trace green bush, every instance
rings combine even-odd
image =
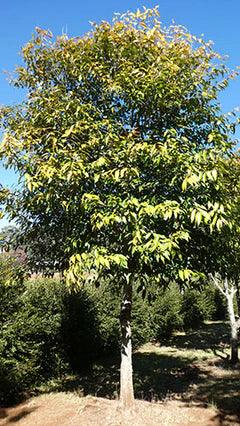
[[[18,258],[7,253],[1,253],[0,256],[0,323],[3,323],[13,313],[17,310],[19,302],[18,296],[20,295],[23,290],[24,266]]]
[[[133,297],[132,321],[132,339],[133,349],[136,349],[146,342],[148,342],[154,338],[154,332],[152,327],[151,318],[151,305],[149,303],[147,298],[143,298],[141,293],[134,292]]]
[[[90,295],[91,299],[94,303],[98,320],[98,330],[100,335],[99,342],[101,342],[98,355],[114,354],[119,351],[120,339],[119,317],[119,313],[121,296],[121,292],[119,288],[114,283],[108,282],[102,282],[98,288],[94,286],[90,286],[86,287],[86,292]]]
[[[102,354],[116,353],[120,347],[120,331],[119,320],[121,301],[121,290],[115,283],[105,282],[102,282],[99,288],[91,288],[86,290],[91,293],[92,298],[97,309],[97,313],[99,321],[99,330],[101,338],[102,347],[101,348]],[[137,283],[133,289],[132,323],[131,321],[132,330],[133,348],[135,349],[144,343],[150,340],[152,336],[150,317],[151,316],[149,302],[143,298],[141,294],[137,292]]]
[[[200,327],[203,323],[205,318],[204,317],[205,310],[204,301],[201,297],[201,293],[197,290],[193,289],[188,289],[184,291],[183,297],[183,301],[181,310],[181,314],[183,321],[184,328],[189,329],[194,329]]]
[[[79,371],[96,358],[106,354],[114,353],[119,348],[119,336],[118,315],[111,312],[111,306],[115,306],[115,313],[117,313],[117,303],[105,287],[94,292],[85,288],[74,294],[70,294],[64,283],[57,280],[44,278],[21,283],[17,279],[0,284],[1,298],[1,306],[4,310],[4,315],[0,319],[0,403],[15,402],[22,393],[32,389],[50,378],[60,378],[63,374],[75,370]]]
[[[8,298],[9,303],[5,300],[5,305],[9,307],[5,312],[5,317],[1,324],[0,337],[0,374],[4,379],[4,383],[1,383],[0,392],[0,400],[2,403],[7,400],[13,401],[18,394],[41,382],[44,378],[59,375],[63,369],[65,371],[67,365],[64,361],[64,348],[61,333],[63,305],[62,289],[59,283],[50,280],[38,281],[40,282],[30,281],[21,286],[21,293],[15,281],[12,285],[12,290],[11,295],[15,301],[15,309],[14,311]]]
[[[185,328],[192,328],[192,329],[200,327],[204,321],[209,320],[220,319],[224,319],[224,312],[226,312],[226,309],[224,305],[224,302],[216,289],[211,284],[207,284],[201,289],[197,289],[189,288],[184,291],[183,298],[183,302],[182,306],[181,313],[183,319],[183,323]]]
[[[171,335],[173,331],[181,328],[183,323],[181,315],[182,298],[177,284],[173,283],[167,288],[165,289],[160,289],[157,291],[157,295],[153,303],[151,310],[151,324],[154,338],[159,341],[165,339]]]
[[[64,302],[64,309],[62,321],[62,331],[63,343],[68,362],[71,368],[76,371],[79,371],[92,361],[107,352],[114,351],[114,347],[111,347],[111,338],[113,342],[115,338],[115,331],[112,325],[112,316],[110,315],[109,321],[104,321],[104,316],[102,315],[98,305],[99,300],[102,305],[105,305],[105,300],[95,298],[87,289],[83,289],[74,294],[67,293]]]
[[[220,292],[218,289],[214,289],[214,303],[215,309],[213,313],[212,318],[214,320],[226,320],[228,316],[227,309],[226,301],[224,297]]]
[[[216,310],[215,299],[215,288],[210,284],[206,284],[202,290],[198,292],[198,301],[200,308],[201,306],[201,311],[203,315],[204,320],[209,320],[213,319]]]
[[[202,324],[204,320],[204,316],[200,306],[199,305],[199,294],[196,290],[190,289],[189,291],[189,289],[184,292],[183,302],[182,306],[181,313],[183,319],[183,323],[185,328],[190,328],[192,329],[197,328]]]

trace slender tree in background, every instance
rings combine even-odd
[[[224,197],[231,199],[231,226],[226,228],[220,233],[216,234],[212,234],[209,240],[208,253],[214,253],[210,262],[208,262],[207,268],[213,274],[211,278],[212,283],[217,287],[224,297],[226,304],[230,323],[231,335],[231,363],[235,365],[238,361],[238,337],[240,326],[239,313],[240,315],[240,161],[239,152],[236,152],[228,162],[227,172],[223,175],[225,192]],[[236,299],[236,308],[235,305],[235,297]]]
[[[82,37],[70,38],[64,35],[54,39],[49,31],[37,29],[33,38],[22,50],[25,65],[18,68],[14,84],[27,89],[28,95],[25,102],[16,108],[5,107],[2,111],[2,121],[5,133],[1,151],[5,164],[18,170],[21,186],[19,192],[9,196],[6,209],[24,228],[24,224],[39,233],[50,230],[59,236],[60,251],[65,253],[65,274],[69,285],[74,286],[106,276],[122,285],[123,297],[120,318],[122,332],[120,397],[124,407],[132,407],[134,399],[132,378],[131,331],[132,286],[137,278],[143,291],[152,275],[160,280],[178,275],[181,280],[198,277],[201,269],[193,269],[196,229],[221,230],[228,221],[229,204],[222,196],[222,176],[233,147],[229,134],[233,126],[222,113],[217,99],[219,90],[226,87],[230,78],[219,56],[212,49],[211,44],[198,39],[179,26],[161,27],[157,8],[115,17],[112,23],[94,24],[91,32]]]
[[[230,360],[232,364],[236,364],[239,360],[238,355],[238,334],[240,327],[240,319],[236,318],[234,306],[234,298],[236,294],[237,290],[234,282],[229,280],[226,276],[223,280],[220,276],[212,276],[211,278],[213,283],[220,292],[224,297],[226,301],[228,314],[230,323],[231,333],[231,353]]]

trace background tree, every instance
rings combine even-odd
[[[207,250],[212,252],[215,256],[209,256],[210,260],[207,267],[212,274],[211,281],[224,297],[230,322],[231,332],[231,362],[235,365],[238,361],[238,336],[240,324],[238,319],[240,311],[240,225],[240,163],[239,154],[237,151],[227,163],[228,163],[225,174],[223,176],[225,192],[223,196],[227,199],[231,200],[231,226],[226,228],[219,234],[211,235]],[[237,311],[235,308],[235,297],[236,299],[236,305]]]
[[[240,327],[240,319],[236,317],[234,306],[234,298],[237,291],[235,286],[233,281],[232,283],[226,276],[223,280],[220,276],[212,276],[211,279],[214,284],[224,297],[226,301],[228,314],[230,322],[231,332],[231,357],[230,359],[233,364],[236,364],[238,361],[238,334]]]
[[[82,37],[72,38],[62,36],[52,40],[51,32],[38,29],[32,40],[23,49],[24,66],[18,68],[14,86],[27,88],[28,94],[25,102],[17,108],[4,108],[2,113],[5,135],[1,150],[4,161],[19,171],[21,186],[19,193],[14,194],[6,209],[20,220],[25,215],[34,230],[51,229],[56,231],[56,237],[61,234],[60,251],[65,253],[66,280],[72,286],[91,280],[96,282],[106,275],[123,287],[123,295],[120,318],[122,334],[121,355],[121,381],[120,396],[124,406],[133,406],[131,350],[131,325],[132,288],[136,278],[140,281],[139,290],[145,291],[150,277],[160,280],[178,275],[182,280],[199,278],[200,269],[194,269],[194,242],[197,227],[220,230],[228,220],[228,205],[222,197],[221,176],[226,166],[226,159],[231,153],[233,144],[229,137],[231,125],[221,112],[217,97],[219,91],[227,85],[230,77],[209,43],[205,43],[176,25],[166,29],[160,25],[157,8],[126,14],[110,23],[93,24],[92,32]]]

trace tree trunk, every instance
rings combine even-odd
[[[129,408],[133,407],[134,403],[133,379],[132,372],[132,350],[131,327],[131,320],[132,298],[132,284],[129,279],[125,281],[123,292],[123,297],[120,316],[121,334],[121,357],[120,380],[120,400],[124,408]]]
[[[230,359],[232,364],[236,364],[238,361],[238,322],[235,317],[234,306],[234,296],[235,292],[233,290],[233,286],[230,292],[228,288],[226,293],[228,305],[228,312],[230,321],[231,329],[231,359]]]
[[[232,364],[236,364],[238,361],[238,332],[236,324],[232,324],[231,322],[231,362]]]
[[[238,280],[235,280],[236,289],[236,293],[237,309],[238,317],[240,317],[240,291],[239,284]]]
[[[240,307],[239,292],[239,288],[237,280],[229,282],[226,276],[223,282],[223,288],[219,282],[219,278],[212,277],[213,282],[226,299],[227,303],[227,307],[231,330],[231,356],[230,360],[233,365],[239,362],[238,355],[238,335],[240,328],[240,318],[235,316],[234,307],[234,297],[236,293],[238,308],[238,312],[239,314]]]

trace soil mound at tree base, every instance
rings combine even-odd
[[[160,426],[172,426],[176,425],[187,426],[198,426],[219,425],[221,421],[218,416],[217,411],[213,408],[205,408],[201,406],[193,404],[188,405],[184,402],[180,400],[169,400],[165,402],[150,403],[145,401],[137,400],[135,404],[135,409],[131,412],[123,412],[120,405],[119,401],[93,397],[92,396],[80,397],[73,393],[59,393],[42,395],[31,399],[14,407],[0,409],[0,426],[12,425],[16,423],[20,426],[77,426],[81,425],[88,426],[130,426]],[[237,425],[233,419],[225,420],[224,425]]]

